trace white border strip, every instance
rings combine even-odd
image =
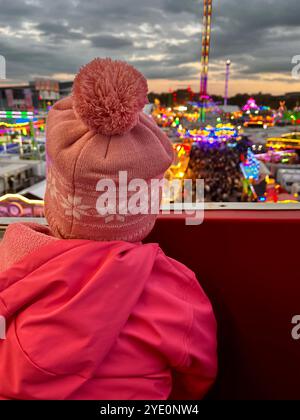
[[[267,203],[263,204],[257,203],[204,203],[204,211],[209,211],[213,210],[224,211],[228,210],[239,211],[300,211],[300,204],[281,204]],[[198,205],[194,204],[173,204],[165,206],[162,206],[161,210],[164,211],[190,211],[203,211],[203,203],[199,203]],[[13,223],[21,222],[36,223],[43,225],[47,225],[47,222],[45,218],[0,218],[0,226],[7,226]]]
[[[269,210],[276,211],[300,211],[300,204],[293,203],[287,204],[265,203],[203,203],[195,204],[177,204],[163,205],[161,208],[162,212],[164,210],[168,211],[172,210],[185,211],[196,211],[202,210],[206,211],[213,210],[229,210],[250,211],[248,210],[257,211],[265,211]]]

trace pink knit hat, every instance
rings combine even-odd
[[[47,157],[48,171],[45,204],[46,217],[54,235],[61,238],[70,239],[109,240],[140,241],[148,235],[154,226],[157,214],[123,214],[119,213],[107,215],[100,214],[97,205],[100,193],[98,189],[99,181],[108,179],[115,182],[117,191],[121,190],[118,183],[120,171],[127,171],[128,182],[136,178],[144,180],[150,185],[152,179],[161,179],[173,160],[173,148],[167,137],[157,126],[153,120],[141,111],[147,102],[147,83],[143,75],[127,63],[108,59],[96,59],[83,68],[75,78],[72,95],[56,103],[49,114],[47,124]]]

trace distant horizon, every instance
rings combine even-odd
[[[268,91],[247,92],[243,91],[239,91],[234,94],[229,93],[229,99],[237,96],[238,95],[242,95],[255,96],[260,95],[281,96],[299,93],[300,97],[300,83],[299,84],[299,90],[293,90],[277,93],[272,92]],[[193,85],[189,84],[183,86],[181,81],[179,86],[174,88],[171,87],[166,90],[158,90],[150,89],[151,84],[148,80],[149,88],[149,94],[166,94],[170,93],[170,88],[172,91],[185,90],[190,86],[195,94],[199,93],[200,88],[198,85],[198,89],[193,89]],[[0,82],[0,87],[1,89],[5,88],[24,87],[28,86],[30,82],[35,81],[33,80],[24,81],[24,82],[6,84]],[[75,75],[74,74],[73,79],[65,80],[53,79],[45,76],[40,78],[45,79],[57,80],[61,83],[67,82],[65,83],[72,83],[74,79]],[[215,93],[209,91],[210,96],[219,96],[224,97],[224,93]]]

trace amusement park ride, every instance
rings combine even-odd
[[[209,60],[210,52],[211,34],[212,12],[212,0],[204,0],[203,19],[203,25],[202,46],[201,69],[200,95],[200,99],[202,106],[201,120],[205,123],[206,106],[209,99],[208,92],[208,80]]]
[[[208,93],[208,84],[209,64],[211,41],[212,9],[213,0],[203,0],[203,16],[202,41],[201,64],[201,70],[200,91],[201,117],[201,122],[205,124],[207,110],[211,103],[213,108],[217,108]],[[231,61],[227,59],[226,64],[225,94],[224,97],[224,106],[227,106],[228,102],[228,92],[230,72]]]
[[[228,105],[228,101],[229,85],[230,70],[231,62],[230,60],[227,60],[226,65],[226,71],[225,88],[224,103],[224,107],[226,107]]]

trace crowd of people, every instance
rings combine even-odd
[[[204,179],[205,183],[205,201],[210,202],[234,202],[241,201],[243,188],[242,181],[242,176],[240,168],[241,159],[245,151],[246,145],[244,141],[237,147],[232,148],[225,144],[216,144],[212,145],[201,143],[195,143],[192,148],[188,172],[188,178],[197,179]]]

